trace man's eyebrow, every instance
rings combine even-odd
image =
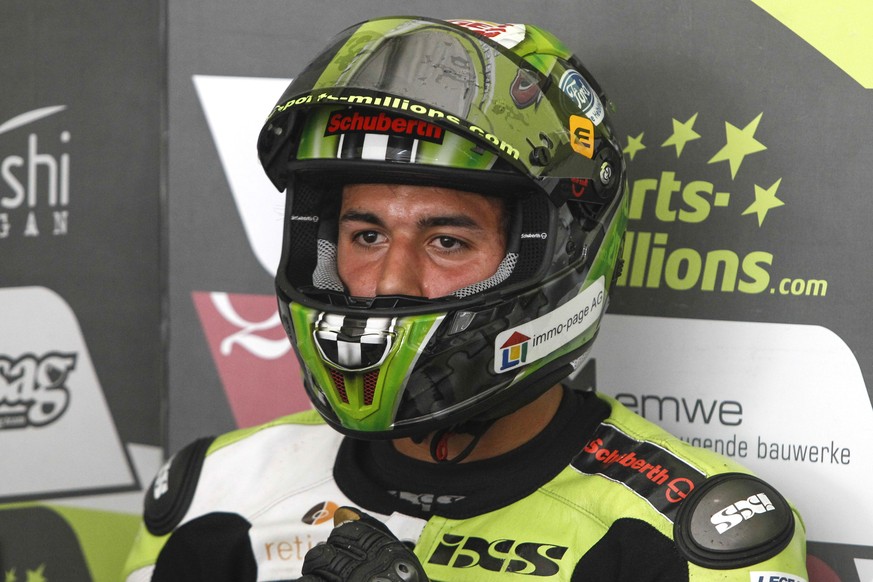
[[[418,221],[419,227],[438,227],[447,226],[465,228],[475,230],[482,230],[483,228],[480,224],[471,217],[467,215],[459,214],[461,215],[451,215],[428,217],[423,218]]]
[[[418,220],[417,224],[420,228],[441,227],[446,226],[464,228],[474,230],[482,230],[483,228],[476,220],[469,216],[464,214],[454,214],[452,215],[441,215],[425,217]],[[377,215],[365,211],[349,210],[340,217],[340,222],[360,222],[372,224],[378,226],[384,226],[383,222]]]
[[[340,217],[340,222],[361,222],[373,224],[379,226],[384,226],[382,220],[377,216],[375,214],[363,211],[349,210]]]

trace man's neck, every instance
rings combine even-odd
[[[556,385],[529,404],[510,414],[495,421],[482,436],[471,452],[461,462],[468,462],[487,459],[512,451],[530,441],[546,427],[555,415],[561,402],[563,389],[560,385]],[[416,442],[409,438],[393,440],[394,448],[402,454],[415,459],[430,462],[436,462],[431,453],[431,439],[435,438],[433,433],[420,442]],[[446,459],[453,459],[463,452],[474,438],[472,435],[461,433],[450,433],[445,437]]]

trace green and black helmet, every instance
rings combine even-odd
[[[550,33],[530,25],[390,16],[365,22],[346,29],[294,79],[270,114],[257,142],[260,159],[274,186],[287,193],[283,249],[276,279],[281,316],[304,373],[304,385],[316,409],[340,432],[365,439],[413,436],[504,416],[533,400],[579,367],[595,338],[615,278],[627,216],[625,162],[610,120],[609,104],[598,84],[570,51]],[[506,256],[494,276],[438,299],[401,296],[351,297],[336,269],[337,221],[343,186],[352,183],[384,183],[441,186],[503,198],[511,212]]]

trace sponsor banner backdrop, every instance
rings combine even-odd
[[[193,293],[193,299],[216,367],[222,380],[222,384],[236,424],[242,427],[257,425],[275,418],[277,411],[302,410],[310,405],[303,390],[285,390],[277,388],[300,376],[300,369],[280,320],[274,297],[258,295],[242,295],[213,292],[209,293]],[[257,381],[252,381],[251,370],[256,370]]]
[[[594,350],[598,387],[638,413],[654,421],[686,441],[726,454],[778,485],[782,493],[801,508],[811,539],[859,545],[873,541],[873,505],[860,503],[850,513],[818,509],[822,489],[839,499],[864,499],[873,474],[873,412],[858,364],[848,346],[835,334],[822,326],[618,315],[608,315]],[[634,366],[627,366],[627,353],[637,354]],[[700,346],[690,358],[686,345]],[[825,398],[822,386],[832,386]]]
[[[14,453],[3,460],[7,471],[0,484],[0,502],[63,495],[79,495],[104,490],[128,490],[136,487],[136,480],[108,408],[86,345],[73,312],[60,296],[44,288],[0,288],[0,434],[4,450]],[[55,332],[49,335],[33,323],[43,320],[53,321]]]
[[[59,3],[43,0],[11,0],[0,3],[0,307],[0,456],[4,465],[0,487],[0,577],[7,582],[116,581],[136,530],[136,514],[141,512],[143,479],[148,483],[165,437],[161,403],[165,392],[162,305],[164,266],[162,259],[162,105],[164,94],[163,1]]]
[[[697,3],[687,0],[628,3],[559,0],[477,3],[445,2],[366,0],[352,16],[342,4],[261,1],[241,7],[227,0],[197,1],[169,5],[170,231],[170,451],[199,436],[221,432],[280,412],[277,397],[289,412],[301,405],[299,379],[282,379],[277,366],[294,369],[291,353],[279,354],[279,326],[271,325],[272,273],[279,251],[282,199],[260,174],[254,144],[260,124],[288,81],[339,29],[370,16],[398,13],[540,24],[568,42],[610,94],[630,169],[631,219],[624,252],[625,268],[594,351],[597,386],[689,441],[726,452],[765,477],[795,502],[807,519],[811,580],[867,580],[873,563],[872,506],[863,493],[873,459],[873,343],[866,277],[873,270],[867,189],[873,178],[869,138],[873,130],[870,55],[873,17],[864,1],[837,1],[826,16],[812,2]],[[236,395],[248,379],[264,412],[240,414]],[[852,504],[822,503],[822,496]]]

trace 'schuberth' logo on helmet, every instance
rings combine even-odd
[[[434,143],[442,143],[444,130],[440,127],[432,123],[400,116],[390,116],[381,111],[378,115],[364,113],[357,111],[350,112],[339,112],[332,115],[325,130],[325,136],[347,133],[374,133],[399,136],[405,136],[430,141]]]

